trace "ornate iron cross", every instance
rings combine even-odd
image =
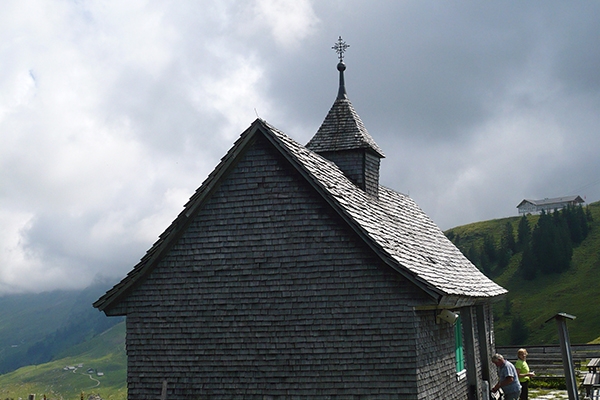
[[[339,36],[338,40],[331,49],[334,49],[338,56],[340,62],[343,62],[344,54],[347,48],[350,47],[345,41],[343,41],[341,36]]]

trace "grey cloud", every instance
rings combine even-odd
[[[589,201],[600,201],[599,158],[600,55],[597,44],[600,33],[600,5],[593,2],[375,2],[370,1],[316,2],[299,4],[299,19],[289,20],[289,31],[282,32],[281,20],[296,17],[259,8],[257,3],[206,1],[195,3],[149,3],[95,7],[93,3],[71,3],[50,7],[51,19],[36,20],[36,15],[16,11],[2,24],[0,58],[12,61],[2,66],[0,109],[0,202],[1,236],[0,255],[11,255],[10,262],[0,265],[0,295],[19,286],[8,278],[27,281],[51,268],[50,279],[75,270],[83,286],[99,273],[116,276],[125,274],[181,209],[237,137],[258,115],[305,144],[318,128],[337,95],[337,58],[331,47],[340,34],[348,43],[346,79],[348,95],[369,131],[388,157],[382,161],[382,184],[411,195],[441,228],[516,214],[516,206],[521,199],[581,194]]]

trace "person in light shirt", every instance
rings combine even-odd
[[[519,399],[521,388],[518,375],[514,365],[508,361],[500,354],[495,354],[492,358],[492,362],[498,369],[499,382],[492,388],[492,392],[497,392],[501,387],[504,393],[505,400],[515,400]]]

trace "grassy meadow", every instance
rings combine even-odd
[[[45,395],[47,399],[80,399],[82,391],[86,400],[90,394],[98,394],[104,399],[124,400],[127,398],[126,383],[125,322],[121,322],[106,332],[65,352],[59,359],[43,364],[23,367],[15,371],[0,376],[0,399],[26,399],[29,394],[35,394],[38,400]],[[65,370],[64,367],[75,367],[75,370]],[[88,374],[88,369],[94,370]],[[104,373],[99,377],[98,372]]]

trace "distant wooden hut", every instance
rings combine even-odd
[[[540,213],[543,211],[548,212],[552,212],[556,210],[560,210],[569,206],[577,206],[585,202],[581,197],[577,195],[569,196],[554,198],[548,198],[537,200],[523,199],[517,206],[519,214],[535,214]]]
[[[340,92],[318,132],[305,147],[261,119],[253,122],[191,198],[184,209],[127,276],[93,304],[108,316],[127,316],[128,398],[143,400],[166,395],[168,399],[284,399],[295,398],[334,399],[482,399],[485,383],[496,376],[489,359],[493,351],[492,304],[507,292],[473,266],[410,197],[379,185],[379,165],[383,154],[363,124],[346,95],[343,83],[344,64],[340,62]]]

